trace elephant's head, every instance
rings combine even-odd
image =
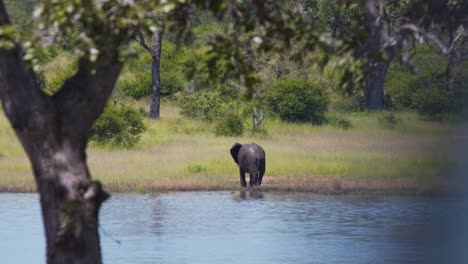
[[[240,148],[243,146],[239,143],[235,143],[231,148],[230,151],[231,155],[236,163],[238,164],[238,154],[240,150]]]

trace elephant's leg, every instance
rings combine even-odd
[[[260,171],[258,172],[257,173],[257,180],[256,185],[260,186],[261,184],[261,176],[262,176]]]
[[[250,187],[253,187],[257,185],[257,172],[253,173],[250,173]]]
[[[247,186],[245,177],[245,173],[241,168],[240,170],[240,179],[241,187],[245,187]]]
[[[258,185],[260,186],[262,182],[263,177],[265,173],[265,161],[263,160],[260,164],[259,172],[258,181]]]

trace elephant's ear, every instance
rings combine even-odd
[[[231,147],[230,151],[231,155],[236,163],[238,164],[238,154],[240,149],[242,145],[240,143],[236,143]]]

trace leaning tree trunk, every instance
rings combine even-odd
[[[383,109],[384,105],[384,83],[386,75],[388,71],[389,66],[390,62],[369,62],[369,66],[367,68],[367,73],[365,85],[365,105],[367,109],[372,110],[378,110]]]
[[[118,59],[117,47],[102,52],[94,64],[86,59],[80,60],[77,73],[65,81],[60,91],[51,97],[47,95],[38,87],[34,73],[24,64],[22,48],[18,46],[9,50],[0,48],[0,97],[4,111],[30,160],[40,198],[47,246],[47,264],[64,263],[78,264],[102,262],[98,230],[98,215],[101,204],[108,198],[108,194],[103,191],[100,183],[92,180],[86,161],[86,147],[91,126],[102,112],[115,84],[122,67]],[[0,26],[10,24],[2,0],[0,0]]]
[[[163,30],[161,29],[156,31],[153,35],[153,49],[151,53],[152,55],[152,60],[151,69],[152,75],[151,94],[150,113],[150,117],[154,119],[160,119],[160,95],[162,86],[160,76],[160,64],[162,45],[162,40]]]

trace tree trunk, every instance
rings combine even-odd
[[[260,111],[260,117],[258,114],[257,109],[254,105],[253,110],[253,131],[256,132],[260,131],[260,126],[265,116],[265,113],[263,109],[261,110]]]
[[[36,86],[34,74],[23,65],[20,48],[10,52],[0,49],[0,96],[4,110],[31,162],[41,202],[42,213],[47,245],[47,263],[101,263],[98,228],[98,214],[101,203],[108,198],[108,194],[103,191],[100,183],[92,181],[86,161],[86,146],[90,129],[93,122],[102,112],[120,71],[121,64],[98,67],[93,76],[88,62],[80,63],[80,69],[76,75],[67,80],[61,90],[52,97],[46,95]]]
[[[162,84],[160,78],[160,63],[162,47],[162,41],[163,29],[161,29],[156,31],[153,35],[153,49],[151,53],[152,55],[151,73],[152,73],[151,95],[150,112],[150,117],[154,119],[160,119],[160,96]]]
[[[365,89],[365,104],[367,109],[372,110],[379,110],[383,109],[384,105],[384,83],[385,79],[389,66],[389,62],[375,62],[369,62],[369,64],[366,78]]]
[[[61,145],[58,149],[49,149],[48,155],[35,154],[32,158],[35,177],[40,195],[41,205],[47,245],[47,263],[102,263],[101,252],[98,231],[98,214],[101,203],[109,197],[102,189],[100,183],[91,181],[88,168],[86,163],[84,150],[78,153],[73,148]]]
[[[24,52],[18,44],[14,48],[6,50],[0,47],[0,98],[5,113],[30,160],[40,198],[47,246],[47,264],[68,263],[77,264],[102,263],[98,229],[98,215],[101,204],[108,198],[108,194],[103,191],[100,183],[92,180],[86,161],[86,147],[90,130],[94,122],[103,111],[107,100],[110,96],[122,67],[118,59],[119,45],[102,51],[94,64],[85,57],[79,61],[77,73],[65,81],[61,89],[54,96],[49,96],[40,90],[33,72],[23,61]],[[10,24],[2,1],[0,0],[0,26]],[[117,39],[114,43],[119,43],[123,40]]]

